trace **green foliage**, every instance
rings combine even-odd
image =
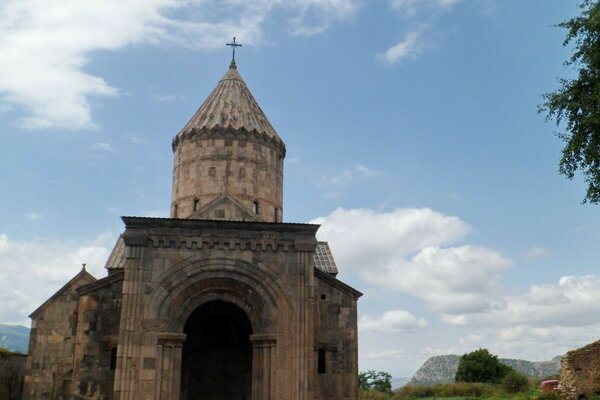
[[[557,391],[550,390],[548,391],[542,391],[537,398],[539,400],[557,400],[559,399],[559,395]]]
[[[501,384],[505,392],[510,393],[515,393],[522,392],[529,389],[530,385],[528,378],[514,370],[510,370],[502,379]]]
[[[372,390],[380,392],[391,392],[392,389],[391,384],[392,375],[388,373],[383,371],[368,370],[358,373],[359,385],[360,390]]]
[[[499,361],[497,356],[493,355],[486,349],[479,349],[470,353],[464,354],[460,359],[455,378],[455,382],[470,382],[493,383],[499,383],[506,374],[512,369]]]
[[[359,399],[362,400],[395,400],[396,396],[392,393],[381,392],[373,390],[361,390],[359,395]]]
[[[543,94],[544,103],[539,106],[539,112],[546,113],[546,120],[555,120],[557,127],[564,123],[566,131],[557,134],[565,143],[559,165],[559,172],[571,180],[578,171],[583,174],[588,185],[586,196],[582,202],[600,203],[600,3],[596,0],[583,0],[581,16],[562,22],[558,26],[567,30],[564,46],[573,45],[573,54],[565,63],[577,71],[577,77],[573,79],[559,79],[561,87],[554,92]]]

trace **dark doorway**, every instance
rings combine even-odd
[[[203,305],[194,311],[186,323],[184,333],[188,336],[183,346],[182,363],[182,377],[181,400],[249,400],[251,395],[251,370],[252,350],[249,337],[252,333],[251,325],[244,311],[235,305],[222,301],[212,301]]]

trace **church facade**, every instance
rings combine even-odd
[[[250,400],[358,399],[357,362],[357,300],[362,294],[336,278],[337,268],[327,242],[316,241],[317,224],[283,223],[283,163],[286,147],[257,103],[233,64],[200,108],[173,140],[174,161],[171,218],[122,217],[125,228],[107,262],[108,276],[97,280],[84,269],[31,314],[32,325],[23,399],[206,400]]]

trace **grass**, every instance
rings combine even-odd
[[[472,400],[476,399],[481,400],[552,400],[542,394],[539,389],[531,389],[517,393],[508,393],[504,391],[500,385],[496,385],[476,383],[453,383],[431,386],[406,386],[394,392],[386,393],[371,391],[361,391],[359,400],[437,400],[441,399],[448,400]]]

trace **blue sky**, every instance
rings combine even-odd
[[[28,324],[26,316],[86,263],[97,277],[104,276],[103,264],[122,227],[119,215],[168,216],[172,165],[171,140],[210,92],[229,66],[230,50],[223,45],[235,35],[244,46],[237,52],[238,70],[287,146],[284,220],[291,222],[322,222],[319,238],[330,241],[343,279],[365,293],[360,302],[360,369],[385,369],[397,376],[409,376],[428,356],[487,348],[500,356],[544,360],[594,340],[600,335],[600,276],[597,269],[600,207],[581,203],[586,189],[581,177],[570,182],[556,172],[562,144],[555,134],[557,128],[536,112],[543,93],[557,88],[557,78],[573,74],[563,63],[570,51],[562,47],[564,32],[553,25],[580,12],[576,0],[225,0],[177,0],[83,2],[75,0],[3,0],[0,4],[0,185],[0,322]]]

